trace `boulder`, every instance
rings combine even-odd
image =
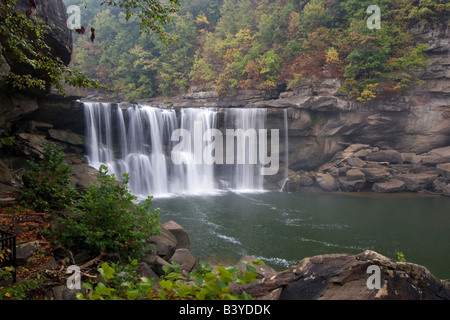
[[[402,162],[406,164],[415,164],[419,162],[420,162],[421,158],[414,153],[401,153]]]
[[[316,173],[315,176],[316,181],[318,184],[323,190],[332,192],[337,190],[337,183],[335,179],[332,175],[325,173]]]
[[[355,156],[349,157],[351,158],[346,159],[347,164],[353,167],[358,167],[360,168],[365,166],[366,164],[366,162]]]
[[[76,189],[80,191],[89,187],[89,185],[94,183],[97,181],[98,171],[94,168],[86,164],[82,163],[83,164],[74,164],[71,166],[72,170],[70,175],[70,179],[69,186]]]
[[[405,190],[405,182],[399,180],[394,179],[384,182],[374,183],[372,187],[372,191],[380,193],[386,193],[401,192]]]
[[[158,275],[151,269],[149,265],[143,262],[139,262],[137,265],[137,275],[140,279],[140,277],[145,277],[149,279],[155,279],[155,283],[158,283],[160,279]]]
[[[443,177],[448,180],[450,180],[450,163],[447,163],[443,164],[438,164],[436,168],[438,173]]]
[[[347,155],[351,155],[362,150],[370,150],[370,145],[365,144],[361,144],[357,143],[358,144],[353,144],[348,147],[343,151],[343,155],[345,156]]]
[[[358,191],[362,190],[365,186],[366,185],[366,181],[365,179],[357,180],[351,180],[347,177],[339,177],[338,180],[340,186],[343,191],[351,192]]]
[[[392,164],[398,164],[402,163],[402,158],[401,153],[395,150],[379,150],[381,151],[371,153],[366,156],[366,160],[371,161],[382,162],[386,162]]]
[[[171,257],[169,262],[173,263],[174,261],[180,264],[180,270],[183,271],[188,272],[192,271],[197,264],[198,263],[198,259],[193,256],[189,250],[184,248],[179,248],[181,249],[176,249],[175,252],[172,257]]]
[[[156,252],[158,256],[160,256],[167,261],[171,258],[175,251],[177,245],[177,241],[174,235],[168,230],[161,226],[160,234],[150,237],[147,242],[156,246]]]
[[[367,181],[372,182],[383,182],[388,180],[391,176],[387,169],[378,167],[373,167],[375,168],[363,168],[359,169],[364,173]]]
[[[16,246],[16,261],[17,265],[22,266],[20,265],[25,265],[27,261],[39,247],[39,242],[37,241],[34,241],[25,243]]]
[[[415,173],[412,173],[408,174],[400,174],[395,176],[395,179],[405,182],[405,190],[408,191],[416,192],[420,190],[426,189],[432,186],[433,182],[437,177],[437,175],[432,173],[421,173],[413,174]]]
[[[430,151],[430,154],[435,154],[444,159],[441,161],[450,162],[450,146],[448,146],[446,147],[434,149]]]
[[[354,153],[354,156],[357,157],[364,159],[368,156],[366,155],[368,155],[373,152],[371,148],[367,148],[369,149],[363,149],[358,151]]]
[[[394,261],[373,251],[368,250],[358,255],[340,254],[327,254],[303,259],[298,265],[290,269],[293,281],[286,285],[281,295],[280,300],[446,300],[450,299],[450,282],[435,278],[426,267],[410,263]],[[250,295],[257,290],[247,290]],[[377,279],[377,270],[379,274]]]
[[[171,220],[172,221],[167,222],[162,225],[162,227],[171,232],[176,239],[177,242],[176,249],[178,249],[182,248],[190,250],[190,241],[189,236],[186,230],[181,226],[177,223]]]
[[[360,180],[364,180],[365,182],[365,175],[361,170],[354,168],[349,170],[346,173],[347,180],[351,181]]]

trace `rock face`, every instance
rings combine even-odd
[[[50,28],[47,33],[45,38],[46,42],[52,49],[54,55],[60,58],[65,64],[69,64],[71,59],[71,55],[73,47],[72,32],[67,26],[68,15],[66,11],[66,8],[62,0],[47,0],[45,1],[36,1],[36,10],[35,17],[41,20]],[[17,10],[25,14],[30,8],[27,0],[18,0],[16,6]]]

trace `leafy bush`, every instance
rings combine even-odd
[[[131,300],[140,299],[163,300],[235,300],[239,299],[244,300],[250,300],[253,298],[245,293],[239,295],[230,289],[230,284],[244,284],[256,280],[256,269],[247,263],[247,272],[242,272],[237,266],[227,267],[217,267],[215,271],[204,262],[200,262],[198,269],[193,271],[185,276],[181,276],[179,264],[173,262],[174,270],[167,266],[164,268],[166,275],[162,277],[158,285],[155,285],[155,280],[144,277],[137,279],[137,261],[133,260],[130,264],[123,266],[116,264],[110,264],[104,262],[99,269],[103,281],[96,284],[88,283],[83,283],[83,288],[87,290],[85,295],[78,293],[77,298],[81,300]]]
[[[71,204],[77,194],[76,190],[69,187],[71,167],[63,163],[65,156],[60,147],[48,142],[44,142],[43,149],[43,159],[37,162],[33,160],[27,161],[32,169],[26,177],[26,185],[18,199],[18,203],[23,206],[38,211],[50,212],[60,210]]]
[[[90,186],[71,210],[73,214],[65,218],[60,218],[62,225],[62,231],[58,239],[70,247],[85,248],[99,251],[117,252],[137,256],[143,253],[147,245],[147,238],[159,233],[159,209],[151,211],[151,196],[136,206],[134,202],[137,198],[130,193],[127,186],[129,179],[128,175],[124,173],[122,182],[117,181],[113,175],[108,175],[106,166],[102,166],[99,171],[98,181]]]

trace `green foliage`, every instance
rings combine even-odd
[[[414,86],[421,83],[420,78],[428,63],[425,45],[415,42],[411,27],[443,17],[450,11],[450,5],[444,0],[411,1],[407,0],[347,0],[343,1],[325,0],[294,1],[276,0],[252,1],[248,0],[196,1],[181,0],[179,10],[165,26],[169,38],[177,39],[165,45],[157,36],[140,33],[139,16],[127,16],[126,10],[112,7],[108,12],[99,10],[98,0],[76,0],[85,2],[93,16],[86,18],[89,23],[97,27],[98,40],[92,43],[85,37],[75,35],[76,39],[74,64],[92,77],[97,77],[130,99],[144,98],[156,95],[171,96],[186,92],[190,88],[227,92],[232,89],[274,89],[280,84],[287,84],[291,88],[305,80],[320,81],[326,78],[341,78],[345,81],[339,92],[356,101],[366,102],[379,97],[401,95]],[[366,23],[370,15],[366,11],[370,5],[378,5],[381,10],[381,29],[368,30]]]
[[[24,299],[34,290],[38,289],[40,284],[41,284],[47,280],[47,278],[38,274],[37,274],[32,278],[25,282],[9,285],[5,287],[0,287],[0,300],[20,300]],[[15,272],[15,268],[11,266],[5,266],[0,268],[0,279],[6,281],[10,281],[13,277],[13,273]],[[9,254],[8,249],[0,251],[0,266],[1,266]]]
[[[170,13],[175,12],[179,4],[179,0],[162,1],[152,0],[140,0],[136,1],[120,0],[115,1],[113,0],[103,0],[100,5],[106,4],[110,6],[118,6],[125,9],[126,17],[127,22],[132,17],[136,16],[140,21],[141,30],[147,33],[156,32],[160,35],[161,38],[166,38],[164,27],[171,19]]]
[[[43,147],[43,158],[37,161],[33,160],[28,161],[31,168],[30,172],[26,175],[26,185],[21,194],[17,199],[18,203],[23,206],[37,211],[54,212],[63,209],[72,203],[77,194],[75,190],[69,187],[71,167],[64,163],[65,156],[61,148],[52,143],[44,142]]]
[[[175,262],[173,264],[174,270],[167,266],[164,267],[166,275],[161,278],[160,282],[156,285],[154,279],[149,279],[145,277],[137,278],[137,261],[133,260],[130,264],[123,266],[116,264],[103,263],[99,271],[102,276],[102,281],[96,284],[88,283],[83,283],[83,288],[87,290],[87,294],[78,293],[77,298],[81,300],[131,300],[140,299],[163,300],[251,300],[253,298],[244,292],[240,296],[230,289],[230,284],[245,284],[256,280],[255,268],[251,265],[247,265],[247,270],[243,272],[235,266],[229,267],[218,267],[214,270],[204,262],[199,262],[199,268],[184,276],[180,273],[180,265]]]
[[[406,262],[406,260],[403,253],[399,252],[397,252],[397,260],[400,262]]]
[[[91,185],[70,210],[74,213],[65,218],[59,218],[62,225],[62,231],[58,239],[70,247],[85,248],[98,251],[118,252],[125,255],[134,256],[140,256],[146,248],[148,238],[159,233],[159,209],[149,210],[152,204],[150,196],[136,206],[134,202],[137,198],[130,193],[127,186],[129,179],[125,173],[121,182],[117,181],[113,175],[108,175],[106,166],[101,166],[97,182]]]

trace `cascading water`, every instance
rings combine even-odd
[[[234,151],[236,160],[234,166],[230,167],[233,172],[231,174],[234,178],[232,185],[234,190],[241,192],[264,191],[264,176],[259,173],[263,165],[257,161],[258,149],[257,138],[259,130],[265,128],[266,114],[266,109],[257,109],[233,108],[227,110],[225,117],[225,122],[228,128],[236,130],[241,130],[245,136],[244,140],[236,142]]]
[[[109,172],[118,177],[127,172],[130,177],[129,187],[132,193],[138,196],[146,196],[151,195],[156,197],[173,194],[207,194],[219,191],[217,179],[217,165],[196,160],[203,155],[203,151],[213,139],[208,134],[219,127],[218,120],[218,110],[205,108],[183,108],[178,113],[174,110],[151,106],[135,105],[123,111],[118,105],[106,103],[89,103],[84,103],[87,141],[87,159],[89,164],[98,170],[102,164],[107,165]],[[242,136],[237,135],[231,139],[223,138],[223,144],[218,146],[227,156],[233,157],[233,162],[226,162],[226,184],[226,188],[240,192],[264,191],[264,176],[259,172],[263,166],[255,157],[259,151],[260,145],[257,144],[258,130],[264,129],[266,120],[266,109],[247,109],[229,108],[224,111],[223,135],[230,135],[241,130]],[[185,141],[190,148],[180,150],[173,148],[185,138],[173,141],[172,133],[177,129],[192,133],[188,136],[190,141]],[[176,163],[172,157],[178,157],[182,163]],[[214,149],[216,154],[221,154],[218,149]],[[234,141],[229,146],[229,141]]]

